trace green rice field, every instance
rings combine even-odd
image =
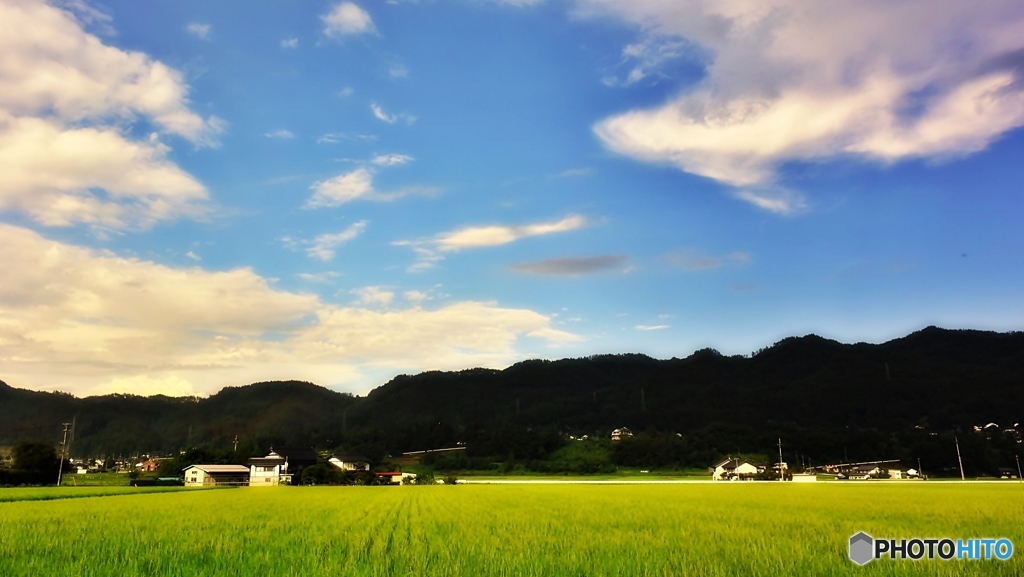
[[[1009,561],[876,560],[861,568],[847,560],[848,536],[862,530],[877,537],[1007,537],[1018,547],[1024,546],[1024,488],[1021,484],[861,483],[778,484],[774,483],[707,483],[672,485],[472,485],[416,487],[287,487],[135,493],[109,489],[106,497],[95,497],[97,489],[53,488],[33,491],[67,492],[71,497],[45,501],[2,498],[8,492],[34,489],[0,489],[0,571],[5,576],[70,575],[403,575],[458,576],[525,575],[581,576],[704,575],[1024,575],[1024,551],[1016,551]]]

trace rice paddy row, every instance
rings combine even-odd
[[[861,568],[847,559],[847,538],[858,531],[889,537],[1007,537],[1017,546],[1024,546],[1024,488],[1016,484],[967,485],[741,484],[676,485],[533,485],[402,487],[298,487],[192,490],[104,499],[0,502],[0,554],[6,575],[74,574],[79,575],[307,575],[653,575],[1024,575],[1024,551],[1007,561],[875,561]]]

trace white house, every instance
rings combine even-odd
[[[369,459],[361,455],[334,455],[328,461],[330,464],[344,471],[370,471]]]
[[[611,441],[620,441],[624,439],[629,438],[633,436],[633,434],[628,428],[622,427],[613,430],[611,434]]]
[[[249,485],[250,468],[242,465],[215,465],[197,464],[188,467],[183,470],[184,486],[241,485]]]
[[[287,461],[271,449],[270,453],[264,457],[250,458],[248,462],[250,471],[249,482],[249,486],[276,486],[290,481],[290,475],[286,475],[287,467]]]
[[[758,467],[742,459],[734,459],[730,458],[713,465],[712,470],[713,480],[738,480],[741,475],[753,475],[759,472]]]

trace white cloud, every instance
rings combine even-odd
[[[389,76],[393,79],[403,78],[407,77],[409,73],[408,69],[404,65],[399,63],[391,66],[388,72]]]
[[[281,139],[292,139],[296,136],[290,131],[285,129],[279,129],[264,134],[264,136],[268,138]]]
[[[291,38],[284,39],[280,41],[280,46],[283,48],[288,48],[290,49],[297,48],[299,39],[294,37],[289,37]]]
[[[373,164],[380,166],[389,166],[406,164],[414,160],[411,156],[399,154],[387,154],[385,155],[377,155],[372,158],[370,162]]]
[[[574,230],[585,226],[589,223],[584,217],[577,215],[571,215],[559,221],[516,226],[504,225],[495,225],[479,227],[469,227],[440,234],[432,242],[438,250],[446,252],[474,248],[503,245],[527,237],[543,235]]]
[[[315,193],[307,202],[306,206],[310,208],[329,207],[337,206],[371,194],[373,190],[372,182],[373,176],[372,171],[366,168],[359,168],[351,172],[339,175],[325,181],[316,182],[311,188]]]
[[[387,192],[378,191],[373,186],[374,169],[366,167],[360,167],[348,173],[344,173],[324,181],[319,181],[310,186],[314,193],[307,201],[305,207],[310,209],[329,207],[335,207],[356,200],[365,200],[383,202],[393,201],[411,195],[434,195],[440,190],[436,187],[410,186]],[[374,164],[386,165],[400,164],[408,160],[397,161],[393,158],[387,157],[375,157],[383,160]],[[411,158],[400,155],[390,155],[410,160]]]
[[[809,3],[798,0],[694,0],[682,3],[672,0],[577,0],[579,15],[613,15],[644,29],[644,40],[626,51],[641,60],[660,51],[682,49],[681,41],[693,43],[708,62],[705,79],[659,106],[620,113],[597,123],[594,131],[610,150],[647,162],[669,164],[743,189],[737,196],[768,210],[792,213],[803,201],[761,192],[775,183],[777,166],[790,161],[812,161],[851,155],[886,163],[917,157],[941,158],[978,152],[1000,135],[1024,123],[1024,80],[1020,55],[1024,45],[1024,5],[1016,0],[994,0],[980,4],[948,0],[912,0],[884,3],[843,0]]]
[[[304,281],[316,283],[327,283],[341,275],[339,273],[332,271],[327,271],[320,273],[299,273],[297,276]]]
[[[429,295],[420,291],[412,290],[403,293],[404,298],[409,302],[417,304],[429,299]]]
[[[378,119],[389,124],[394,124],[400,121],[404,121],[410,125],[416,121],[416,117],[405,113],[387,114],[377,103],[370,103],[371,110],[374,116]]]
[[[320,17],[325,26],[324,34],[331,38],[375,32],[375,28],[370,15],[357,5],[351,2],[343,2],[334,6],[329,13]]]
[[[209,40],[210,36],[211,28],[210,24],[195,23],[191,23],[186,26],[186,32],[204,40]]]
[[[351,225],[343,231],[338,233],[320,235],[315,238],[311,246],[306,249],[307,254],[312,258],[317,258],[325,262],[331,260],[335,255],[334,250],[337,246],[353,239],[360,235],[365,229],[367,225],[367,221],[363,220]]]
[[[239,385],[259,380],[296,378],[363,391],[379,383],[366,379],[369,374],[459,369],[471,366],[503,367],[523,357],[517,347],[522,337],[537,338],[554,346],[580,338],[553,328],[549,317],[526,309],[512,309],[485,302],[454,302],[433,310],[417,307],[381,310],[328,304],[314,295],[281,291],[248,268],[213,273],[196,267],[176,268],[51,241],[28,229],[0,224],[0,327],[0,366],[4,366],[4,380],[13,386],[94,394],[114,392],[208,394],[226,385]]]
[[[634,330],[645,331],[653,331],[664,330],[672,327],[669,325],[636,325]]]
[[[65,226],[78,222],[113,228],[145,227],[156,221],[186,216],[195,217],[205,213],[206,188],[167,159],[168,148],[155,140],[134,142],[126,139],[119,129],[107,127],[66,128],[53,121],[29,117],[12,117],[0,111],[0,206],[0,210],[17,210],[27,214],[39,223],[50,226]],[[105,190],[104,195],[92,191],[97,188]]]
[[[359,297],[358,303],[367,306],[389,306],[392,302],[395,295],[393,291],[384,290],[380,287],[372,286],[354,289],[351,292]]]
[[[408,272],[417,272],[431,268],[438,262],[444,258],[443,253],[460,251],[466,249],[504,245],[524,238],[574,230],[589,224],[586,218],[578,215],[571,215],[559,221],[524,225],[495,225],[476,227],[468,227],[439,234],[431,238],[412,241],[396,241],[391,244],[398,246],[410,246],[417,254],[417,262],[408,268]]]
[[[155,221],[202,214],[206,188],[167,159],[168,149],[154,132],[148,139],[131,139],[131,126],[148,123],[161,132],[179,135],[200,146],[214,145],[224,123],[215,117],[204,119],[189,109],[188,90],[179,72],[140,53],[124,51],[103,44],[97,37],[84,31],[74,14],[37,1],[0,4],[0,55],[0,144],[0,168],[5,176],[0,186],[0,209],[23,211],[40,223],[56,226],[80,222],[107,227],[147,226]],[[95,17],[78,9],[81,18],[95,21]]]
[[[344,141],[368,142],[377,140],[377,136],[375,135],[352,133],[330,133],[320,136],[317,140],[317,144],[335,144]]]
[[[194,252],[190,250],[184,255],[187,257],[195,261],[201,261],[202,259],[199,255]]]

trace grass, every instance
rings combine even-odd
[[[183,487],[142,487],[97,485],[93,486],[71,487],[65,486],[4,488],[0,489],[0,503],[19,501],[41,501],[124,495],[135,495],[149,493],[170,492],[183,490]]]
[[[76,501],[0,503],[0,559],[4,560],[4,575],[74,574],[197,575],[483,575],[711,575],[1024,575],[1024,552],[1008,561],[875,561],[864,567],[854,566],[846,557],[847,538],[861,529],[877,537],[1008,537],[1017,547],[1024,546],[1024,488],[1017,484],[870,484],[823,483],[815,485],[725,483],[684,485],[542,485],[399,487],[286,487],[209,491],[204,489]]]

